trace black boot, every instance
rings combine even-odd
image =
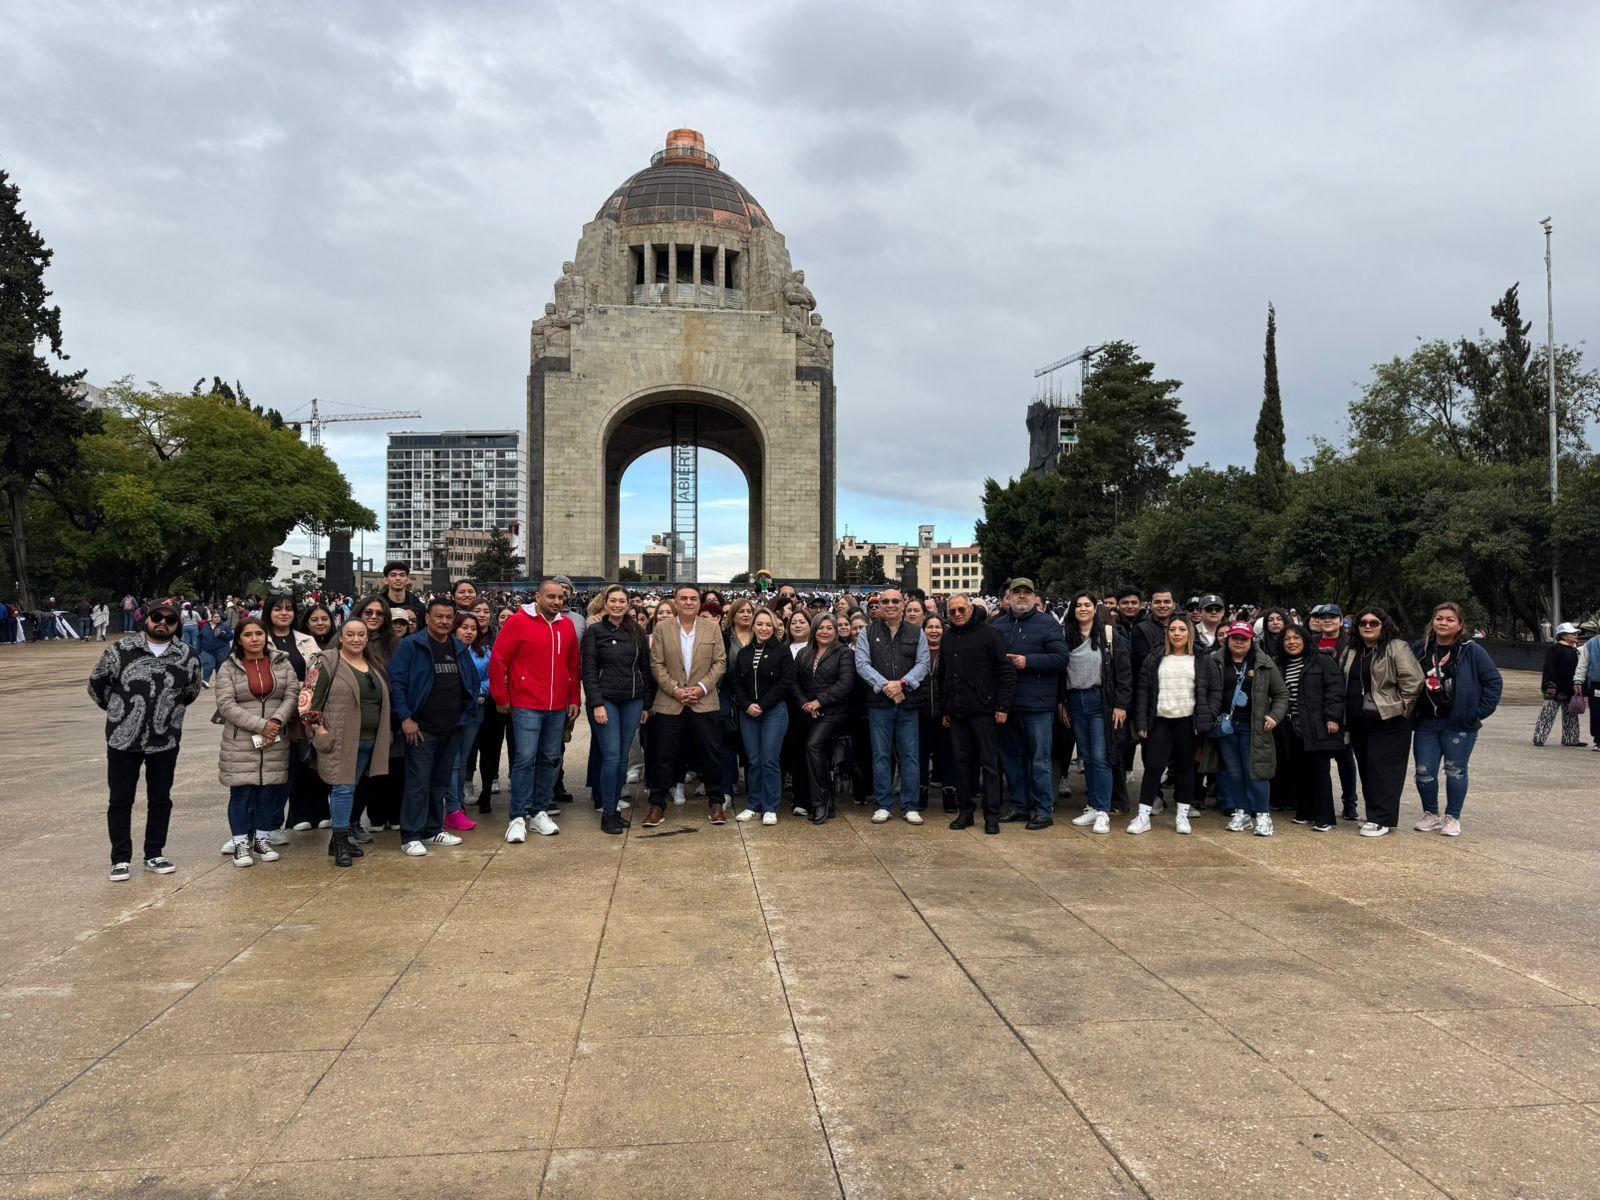
[[[341,831],[335,830],[332,835],[330,843],[330,853],[334,856],[336,866],[343,868],[350,867],[353,863],[352,846],[349,838],[348,831]]]
[[[946,814],[954,814],[958,812],[958,803],[954,787],[943,787],[943,809]]]
[[[628,826],[619,813],[602,814],[601,828],[603,833],[611,835],[621,835]]]
[[[960,812],[956,818],[949,823],[949,828],[953,830],[961,830],[973,826],[974,822],[974,814],[970,811]]]
[[[810,820],[812,824],[819,825],[827,822],[830,814],[831,803],[819,803],[813,802],[810,807]]]

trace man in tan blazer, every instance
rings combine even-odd
[[[643,825],[649,829],[664,821],[668,793],[680,775],[691,744],[700,778],[708,784],[711,824],[726,824],[725,798],[714,791],[723,777],[721,716],[718,685],[726,670],[726,651],[721,629],[713,619],[700,615],[701,592],[688,584],[678,587],[672,600],[677,620],[657,625],[651,642],[651,671],[658,688],[651,721],[655,746],[656,773],[650,780],[650,805]]]

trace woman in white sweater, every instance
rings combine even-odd
[[[1216,723],[1221,701],[1221,670],[1216,656],[1203,648],[1196,654],[1196,633],[1190,618],[1178,613],[1169,622],[1162,648],[1145,658],[1135,684],[1134,729],[1144,745],[1139,811],[1126,828],[1131,835],[1150,831],[1153,807],[1163,776],[1170,765],[1174,788],[1176,831],[1181,834],[1191,833],[1189,818],[1196,778],[1196,751]]]

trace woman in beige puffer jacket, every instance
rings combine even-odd
[[[223,725],[219,762],[219,778],[229,789],[229,819],[235,865],[251,866],[251,855],[271,862],[279,857],[267,839],[281,812],[289,769],[289,745],[284,735],[298,698],[299,682],[288,655],[268,645],[265,627],[257,618],[245,617],[236,629],[234,649],[212,678],[217,713],[213,720]]]

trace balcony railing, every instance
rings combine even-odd
[[[632,286],[632,304],[648,306],[658,305],[701,308],[742,309],[746,306],[744,289],[718,287],[713,284],[680,283],[673,285],[661,283]]]

